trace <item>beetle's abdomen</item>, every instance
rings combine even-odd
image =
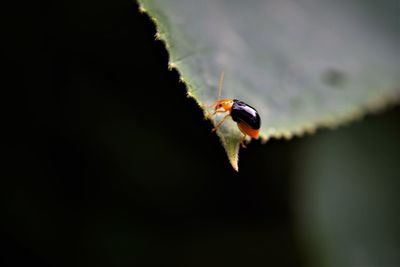
[[[249,127],[254,130],[256,130],[260,129],[261,124],[261,120],[259,115],[257,111],[252,107],[241,101],[234,99],[234,102],[232,106],[231,113],[230,113],[233,120],[238,123],[245,124]]]
[[[237,123],[238,127],[244,134],[248,135],[253,138],[257,139],[259,135],[259,129],[254,129],[247,125],[248,124],[242,123]]]

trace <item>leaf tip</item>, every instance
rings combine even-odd
[[[239,172],[238,163],[239,159],[239,155],[240,143],[238,140],[231,140],[227,141],[225,137],[224,138],[220,132],[219,134],[220,136],[225,148],[229,161],[231,165],[236,172]]]
[[[235,152],[237,153],[230,154],[228,155],[230,163],[233,168],[236,172],[239,172],[238,163],[238,152],[240,151]]]

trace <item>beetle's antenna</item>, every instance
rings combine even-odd
[[[220,77],[218,87],[218,96],[217,100],[220,100],[222,91],[222,86],[224,78],[224,71],[222,71],[220,75]]]

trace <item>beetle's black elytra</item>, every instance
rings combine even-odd
[[[242,101],[235,99],[234,99],[230,115],[235,122],[240,123],[244,123],[253,129],[256,130],[260,129],[261,124],[261,120],[259,115],[255,108],[252,107]]]

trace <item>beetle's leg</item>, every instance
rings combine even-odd
[[[210,118],[214,116],[218,113],[224,113],[227,111],[221,110],[215,110],[215,111],[211,113],[212,112],[207,112],[207,118]]]
[[[230,114],[228,114],[224,116],[222,120],[221,118],[221,120],[212,130],[212,132],[214,132],[218,130],[219,128]]]
[[[208,111],[212,108],[214,108],[212,107],[216,105],[214,104],[209,104],[211,105],[207,105],[205,106],[206,114],[206,118],[210,118],[216,114],[216,111],[212,112]]]
[[[242,148],[246,148],[246,143],[245,145],[246,136],[248,135],[244,134],[242,139],[240,143]]]

